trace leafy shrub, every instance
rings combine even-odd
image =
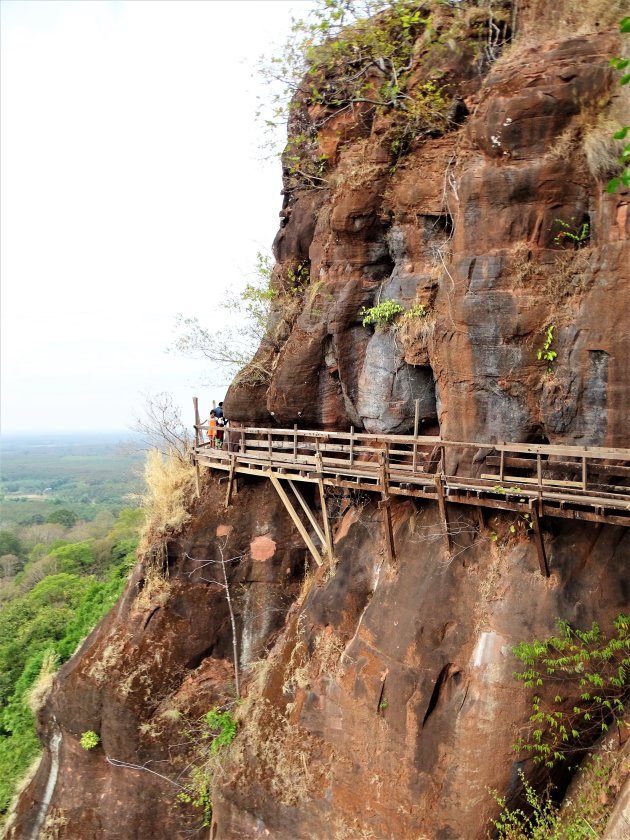
[[[232,741],[236,735],[237,725],[235,718],[230,711],[220,711],[217,709],[212,709],[206,714],[204,719],[211,731],[213,737],[211,744],[212,752],[216,753],[228,746]]]
[[[375,306],[370,308],[362,307],[359,313],[363,326],[373,325],[380,327],[388,324],[405,311],[403,306],[394,300],[389,299],[383,301]]]
[[[573,629],[565,620],[557,620],[559,634],[542,641],[524,642],[513,648],[513,652],[526,667],[514,676],[528,687],[536,688],[557,683],[557,692],[550,702],[537,694],[533,696],[531,721],[534,725],[525,739],[520,739],[515,748],[531,753],[535,763],[543,763],[550,768],[573,753],[582,750],[612,725],[627,726],[623,719],[625,705],[630,695],[630,615],[620,614],[615,620],[613,634],[605,636],[595,622],[588,631]],[[580,694],[578,700],[571,700],[576,694]]]
[[[552,347],[554,340],[554,333],[555,325],[551,324],[547,329],[545,335],[545,340],[542,348],[537,349],[537,359],[540,361],[546,361],[548,364],[548,372],[551,372],[553,363],[556,359],[558,354]]]
[[[98,734],[92,730],[88,730],[83,732],[80,739],[80,744],[83,749],[87,751],[92,749],[98,746],[101,740]]]

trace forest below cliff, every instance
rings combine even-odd
[[[119,435],[2,436],[0,491],[0,821],[6,813],[17,783],[41,751],[34,720],[57,669],[72,655],[79,644],[117,600],[133,564],[142,512],[138,505],[143,482],[139,473],[145,454],[122,448]]]

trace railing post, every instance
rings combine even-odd
[[[352,425],[350,429],[350,466],[352,467],[354,463],[354,426]]]
[[[293,455],[294,463],[297,463],[297,431],[298,427],[297,424],[294,424],[294,428],[293,451]]]
[[[585,492],[587,488],[587,465],[586,456],[584,455],[582,459],[582,488]]]
[[[418,438],[419,420],[420,400],[416,398],[415,402],[415,406],[414,429],[414,437]]]
[[[541,457],[540,453],[537,453],[537,479],[539,488],[542,489],[542,466]]]
[[[198,398],[195,396],[193,399],[195,418],[195,442],[198,447],[201,443],[200,428],[199,428],[201,424],[200,419],[198,404]]]
[[[271,464],[272,458],[272,434],[270,430],[268,433],[268,452],[270,464]]]
[[[417,444],[415,441],[412,446],[413,446],[413,454],[412,471],[414,474],[417,470]]]

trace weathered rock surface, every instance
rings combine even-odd
[[[233,751],[216,777],[211,838],[482,840],[498,808],[488,789],[515,795],[519,768],[534,772],[511,748],[529,718],[529,694],[514,678],[513,644],[552,633],[558,615],[584,628],[594,620],[605,626],[630,603],[630,533],[620,527],[554,521],[544,524],[552,575],[543,579],[524,523],[499,513],[481,526],[468,510],[449,505],[455,549],[448,554],[436,510],[418,501],[393,505],[397,563],[387,563],[376,504],[360,492],[343,501],[331,499],[337,564],[305,580],[306,551],[268,481],[246,481],[228,511],[222,510],[223,485],[207,477],[190,525],[167,542],[167,554],[137,570],[122,601],[61,671],[40,723],[47,750],[37,775],[23,794],[7,838],[29,837],[41,817],[43,838],[184,838],[200,828],[199,811],[174,799],[196,751],[189,736],[202,712],[232,697],[231,629],[217,564],[223,539],[230,557],[247,552],[230,570],[241,668],[260,658],[254,677],[242,671],[247,697]],[[256,358],[263,375],[237,378],[225,402],[233,420],[326,428],[364,427],[371,432],[403,432],[412,426],[418,398],[424,428],[458,441],[541,441],[630,446],[630,332],[630,195],[606,193],[610,126],[598,124],[598,114],[620,114],[628,105],[615,86],[607,61],[620,47],[613,31],[522,44],[481,72],[470,49],[443,48],[432,64],[442,68],[460,101],[461,127],[417,142],[397,163],[392,158],[385,117],[370,121],[349,112],[328,122],[319,140],[332,161],[326,189],[294,191],[286,203],[275,244],[277,288],[290,267],[308,264],[310,279],[300,297],[278,294],[270,330]],[[426,307],[427,316],[405,319],[397,331],[363,328],[359,311],[385,299]],[[536,357],[551,324],[558,357],[549,370]],[[41,808],[55,755],[52,734],[60,733],[57,780],[48,809]],[[78,738],[88,728],[100,733],[103,747],[90,754],[78,748]],[[534,3],[522,3],[523,22],[531,21]]]

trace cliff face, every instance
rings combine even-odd
[[[496,805],[488,789],[515,793],[520,763],[511,747],[528,719],[529,693],[513,680],[512,644],[551,633],[557,615],[585,628],[593,619],[605,625],[628,606],[630,537],[625,528],[553,521],[544,525],[552,575],[540,576],[534,548],[517,521],[499,512],[481,527],[467,509],[451,506],[454,551],[447,551],[435,509],[419,501],[393,503],[397,562],[387,563],[375,502],[361,493],[332,504],[336,563],[305,578],[305,548],[268,481],[252,479],[244,483],[227,511],[217,477],[207,475],[190,524],[136,570],[123,600],[60,673],[40,723],[46,750],[41,766],[21,798],[8,838],[28,837],[41,824],[44,837],[67,838],[177,838],[199,827],[199,811],[175,799],[195,754],[196,721],[203,712],[234,697],[229,616],[218,560],[244,555],[229,567],[237,620],[240,666],[248,697],[231,757],[216,775],[211,838],[484,838]],[[275,301],[270,331],[255,360],[267,375],[236,379],[225,403],[233,420],[326,428],[363,427],[371,432],[403,432],[413,427],[414,401],[419,398],[424,429],[452,440],[630,445],[629,400],[630,195],[604,192],[614,157],[611,123],[629,110],[607,61],[621,49],[614,29],[534,38],[543,8],[521,3],[518,17],[503,3],[503,37],[516,20],[520,38],[498,59],[487,51],[488,28],[461,29],[460,11],[440,6],[444,26],[438,41],[417,41],[409,85],[419,85],[436,70],[449,92],[447,128],[418,135],[400,157],[391,150],[395,116],[358,109],[332,116],[318,128],[317,145],[328,161],[324,180],[306,187],[288,182],[276,248]],[[358,311],[384,300],[426,308],[396,331],[365,328]],[[77,741],[88,728],[100,733],[103,748],[86,754]],[[556,359],[550,365],[536,358],[551,325]],[[318,109],[304,102],[293,122],[322,122]],[[287,278],[306,268],[309,277],[287,293]]]

